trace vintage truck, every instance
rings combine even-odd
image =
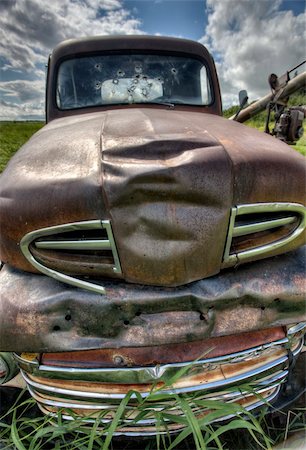
[[[131,396],[117,433],[134,436],[164,433],[164,427],[156,427],[156,415],[160,410],[182,415],[175,401],[177,395],[185,398],[234,402],[252,411],[264,404],[281,406],[303,392],[304,388],[292,374],[301,359],[306,322],[305,309],[305,180],[304,158],[284,142],[222,116],[220,89],[213,59],[201,44],[183,39],[142,36],[114,36],[69,40],[57,46],[50,57],[47,70],[46,125],[27,142],[10,161],[0,180],[1,280],[0,307],[0,395],[4,396],[8,388],[6,383],[19,369],[30,393],[42,411],[52,416],[62,409],[64,418],[71,419],[77,414],[93,420],[103,412],[103,422],[111,421],[122,399],[132,389],[140,394]],[[140,398],[148,400],[143,418],[135,422]],[[153,385],[161,395],[158,405],[149,401]],[[200,418],[209,411],[191,402],[194,414]],[[168,432],[177,431],[181,425],[168,419],[166,426]]]

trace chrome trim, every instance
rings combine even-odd
[[[291,336],[302,332],[306,333],[306,322],[301,322],[295,325],[289,326],[287,329],[287,334]]]
[[[40,272],[57,280],[79,288],[86,289],[101,294],[105,294],[105,288],[99,284],[90,282],[67,275],[47,267],[38,261],[33,255],[30,250],[30,244],[37,239],[45,236],[72,231],[99,229],[105,229],[107,233],[108,239],[94,240],[85,240],[78,243],[74,240],[70,241],[58,241],[58,247],[56,247],[56,241],[40,241],[35,243],[35,247],[43,249],[74,249],[78,250],[83,249],[96,250],[97,247],[111,250],[114,260],[113,272],[118,274],[122,273],[119,259],[112,231],[110,220],[92,220],[88,221],[71,223],[44,228],[27,233],[20,241],[20,247],[23,254],[28,261]]]
[[[286,355],[266,364],[262,365],[259,367],[244,373],[220,380],[212,382],[205,383],[205,390],[217,389],[221,387],[227,387],[243,381],[245,382],[263,373],[271,370],[286,363],[288,360],[288,356]],[[106,393],[88,392],[59,388],[43,384],[33,380],[27,376],[21,368],[21,372],[27,384],[44,392],[55,392],[53,393],[63,394],[74,397],[109,398],[123,399],[126,395],[124,394],[111,393],[113,394]],[[196,385],[179,388],[166,389],[161,391],[164,394],[178,394],[195,392],[203,390],[203,384]],[[148,397],[151,393],[145,392],[139,393],[142,398]],[[132,382],[128,381],[126,382],[129,384]],[[116,383],[117,379],[112,382]],[[107,391],[107,386],[104,387]],[[123,381],[121,378],[121,384]]]
[[[107,410],[116,409],[119,403],[111,403],[103,401],[99,401],[99,399],[86,397],[85,399],[71,398],[67,396],[63,397],[62,395],[55,396],[53,392],[48,392],[48,396],[53,398],[44,398],[40,390],[37,391],[32,389],[32,386],[28,385],[28,389],[30,393],[36,401],[51,406],[73,408],[78,408],[102,410]],[[253,391],[241,390],[242,391],[225,392],[223,391],[210,393],[203,389],[197,397],[197,400],[206,399],[212,401],[218,401],[222,400],[227,401],[236,401],[241,398],[254,395]],[[278,372],[277,376],[273,376],[264,380],[259,380],[254,389],[259,396],[263,392],[271,389],[282,384],[288,374],[288,371]],[[167,405],[169,410],[169,400],[164,400],[160,399],[158,403],[159,407],[155,407],[153,402],[151,405],[152,409],[160,411],[164,410]],[[128,404],[125,408],[131,410],[135,409],[135,405],[133,406]],[[158,390],[157,393],[162,395],[166,392],[163,390]],[[175,410],[175,405],[171,408]],[[114,401],[116,399],[110,399]]]
[[[255,204],[240,205],[232,207],[227,239],[224,252],[222,267],[229,267],[241,262],[245,262],[251,259],[270,256],[273,252],[278,251],[299,237],[301,233],[305,230],[306,222],[306,209],[303,205],[295,203],[259,203]],[[230,254],[232,239],[235,237],[249,234],[274,228],[292,223],[296,220],[297,215],[300,219],[296,228],[287,236],[268,244],[262,245],[248,250],[244,250],[236,253]],[[236,219],[241,215],[261,213],[289,213],[294,213],[294,216],[278,219],[273,219],[241,226],[235,226]]]
[[[289,339],[285,338],[250,349],[221,357],[210,358],[192,363],[168,364],[164,366],[180,370],[186,366],[187,372],[182,375],[186,384],[178,388],[180,382],[171,386],[165,386],[152,391],[149,385],[147,391],[137,394],[148,403],[141,403],[143,409],[147,415],[138,421],[134,421],[138,412],[138,397],[132,393],[130,400],[125,408],[126,414],[115,434],[135,436],[140,435],[153,435],[165,433],[165,426],[171,433],[178,430],[177,424],[168,419],[164,427],[152,430],[152,426],[157,424],[154,414],[161,411],[181,415],[173,395],[190,395],[190,399],[231,402],[237,403],[241,400],[246,399],[247,403],[238,414],[243,416],[243,411],[248,411],[259,407],[270,402],[278,395],[281,384],[285,382],[288,375],[289,356],[286,350],[290,348],[295,357],[303,348],[303,339],[295,340],[305,328],[305,322],[290,327]],[[122,399],[126,396],[129,386],[126,387],[126,392],[116,393],[109,391],[107,383],[99,386],[98,379],[94,380],[99,388],[99,392],[94,392],[95,383],[91,386],[81,384],[87,390],[76,390],[69,383],[75,369],[64,370],[68,378],[66,387],[59,387],[53,386],[50,377],[51,372],[40,370],[46,367],[31,364],[30,369],[35,375],[29,375],[21,370],[22,375],[28,386],[29,392],[38,403],[39,408],[45,413],[52,417],[57,417],[54,408],[73,409],[93,414],[102,413],[101,424],[110,422]],[[202,372],[205,376],[210,364],[212,371],[221,368],[220,363],[233,364],[250,360],[250,366],[245,368],[245,372],[225,378],[224,372],[214,381],[206,383],[197,378],[197,385],[191,387],[193,370],[189,373],[191,380],[185,378],[188,371],[188,364],[192,370],[195,365],[202,364]],[[98,369],[98,371],[106,371],[112,374],[110,381],[113,384],[117,382],[113,376],[118,370],[125,376],[126,370],[135,371],[136,383],[140,385],[142,381],[139,377],[139,370],[147,368],[137,367],[133,368],[114,368]],[[192,409],[195,415],[205,412],[206,408],[193,404]],[[159,403],[150,402],[151,393],[159,395]],[[229,415],[218,418],[214,421],[222,421],[230,419],[234,415]],[[286,354],[274,356],[271,351],[283,350]],[[83,418],[84,423],[96,422],[97,418]],[[64,410],[63,419],[70,420],[74,418]],[[271,359],[265,362],[257,361],[257,357],[266,357]],[[244,383],[250,386],[250,390],[243,388]],[[84,369],[81,373],[85,376],[89,369]],[[17,359],[22,363],[25,359],[18,356]],[[131,384],[124,376],[124,384]],[[56,379],[59,380],[58,376],[59,372],[55,370]],[[76,412],[82,421],[81,412]],[[59,368],[51,367],[52,371]],[[41,379],[35,379],[36,374]],[[44,381],[43,376],[49,377]],[[137,386],[130,387],[137,390]]]
[[[293,223],[296,219],[296,217],[286,217],[288,218],[275,219],[267,221],[264,221],[252,224],[238,226],[233,228],[233,237],[237,237],[245,235],[263,231],[281,226],[284,226]]]
[[[156,421],[155,424],[155,430],[153,431],[147,429],[143,426],[137,426],[139,422],[135,422],[134,428],[139,428],[139,431],[130,431],[129,426],[125,423],[123,429],[119,429],[113,433],[116,436],[128,436],[133,437],[150,436],[163,435],[174,432],[180,431],[185,426],[183,425],[178,428],[171,429],[171,423],[167,422],[167,430],[161,429],[156,427]],[[250,411],[270,402],[278,396],[280,390],[280,386],[276,386],[275,391],[271,393],[268,397],[262,399],[257,402],[250,405],[245,406],[244,409],[246,411]],[[38,402],[38,405],[42,412],[46,414],[51,417],[57,417],[57,413],[53,413],[49,411],[40,404]],[[231,419],[236,416],[233,414],[221,417],[214,420],[214,422],[218,422],[227,420]],[[65,420],[75,420],[75,417],[70,416],[66,414],[62,414],[62,418]],[[97,419],[86,419],[88,418],[84,419],[84,423],[95,423]],[[236,414],[239,416],[243,416],[243,412]]]
[[[278,347],[282,349],[281,344],[288,344],[288,338],[282,338],[282,339],[228,355],[203,359],[192,362],[172,363],[154,366],[134,367],[126,367],[83,369],[77,368],[49,366],[50,365],[39,365],[38,361],[34,363],[23,358],[19,355],[15,354],[21,368],[36,376],[44,376],[48,378],[75,380],[79,380],[107,382],[144,383],[151,383],[160,379],[164,376],[173,376],[183,368],[187,368],[183,375],[186,377],[191,370],[193,375],[203,371],[203,365],[208,371],[208,365],[236,363],[263,356],[265,350],[273,349]],[[292,352],[296,352],[295,348]]]
[[[85,240],[81,241],[77,240],[71,240],[63,241],[65,240],[57,241],[39,241],[35,242],[35,246],[40,249],[72,250],[111,250],[111,246],[109,240],[103,240],[91,239],[89,240]]]
[[[74,403],[68,399],[65,402],[57,399],[53,400],[45,398],[38,394],[30,388],[28,388],[30,394],[39,404],[59,408],[63,408],[101,411],[105,410],[109,412],[116,411],[118,404],[111,405],[103,403],[102,404],[86,403],[85,402],[79,403]],[[225,401],[230,402],[234,401],[237,402],[242,399],[246,399],[256,395],[261,396],[266,392],[278,387],[282,383],[277,383],[260,389],[255,392],[246,390],[230,394],[226,397],[222,395],[209,398],[210,401]],[[169,412],[173,411],[177,411],[177,406],[168,401],[165,401],[163,406],[155,407],[153,401],[152,403],[148,400],[145,410],[148,412],[159,411],[165,411]],[[137,407],[127,405],[124,409],[132,412],[137,411]],[[136,422],[139,424],[152,423],[152,419],[148,419],[150,420]],[[208,398],[204,395],[195,400],[204,400]],[[134,419],[127,419],[123,422],[130,422]],[[201,408],[193,408],[194,412],[199,410]],[[104,423],[111,421],[109,418]],[[158,403],[160,406],[161,402]]]

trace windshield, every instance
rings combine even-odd
[[[104,105],[143,103],[164,103],[194,105],[207,105],[211,103],[211,93],[209,79],[205,65],[199,60],[187,57],[153,54],[149,55],[135,54],[125,54],[105,55],[90,57],[83,57],[66,60],[60,65],[58,73],[56,97],[57,105],[62,110]]]

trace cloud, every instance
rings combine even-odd
[[[22,103],[10,102],[0,99],[1,120],[20,120],[22,117],[22,120],[41,120],[44,112],[44,102],[36,103],[37,102],[29,103]]]
[[[26,120],[33,119],[42,119],[44,115],[44,103],[45,81],[39,79],[34,81],[26,80],[18,80],[14,81],[0,82],[0,94],[1,116],[1,120],[10,120],[12,119],[17,120],[21,118]]]
[[[1,108],[0,119],[16,110],[20,115],[17,117],[23,118],[23,111],[27,110],[27,103],[35,98],[39,103],[44,97],[43,89],[44,77],[43,66],[47,61],[49,53],[58,43],[66,39],[94,35],[125,34],[142,34],[140,21],[134,18],[128,10],[124,8],[122,0],[54,0],[50,1],[32,0],[11,0],[7,2],[0,2],[0,57],[3,62],[2,67],[2,80],[8,79],[10,75],[15,79],[18,74],[19,79],[12,84],[5,81],[0,81],[0,95],[6,109],[6,114]],[[30,77],[34,82],[26,82]],[[19,102],[25,104],[19,107]]]
[[[128,11],[122,8],[121,2],[117,0],[54,0],[50,2],[38,0],[17,0],[5,2],[6,8],[2,8],[0,20],[0,56],[4,57],[9,63],[10,68],[23,68],[30,71],[36,63],[41,63],[42,59],[60,42],[66,39],[90,35],[125,34],[139,33],[140,21],[131,17]]]
[[[243,0],[207,0],[208,23],[205,34],[201,40],[216,57],[223,95],[223,102],[225,106],[237,101],[237,94],[240,89],[248,89],[250,99],[254,99],[266,94],[269,90],[267,79],[271,72],[281,75],[294,66],[305,59],[306,27],[305,29],[306,13],[295,16],[292,11],[280,11],[281,0],[263,0],[259,1]]]
[[[25,80],[18,80],[16,81],[9,81],[0,83],[0,93],[5,95],[8,99],[25,103],[31,101],[41,98],[44,93],[45,85],[44,81],[40,80],[33,81]]]

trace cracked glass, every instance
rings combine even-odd
[[[59,67],[57,82],[56,100],[58,108],[63,110],[87,107],[120,104],[147,103],[162,104],[166,103],[205,106],[212,102],[209,78],[206,67],[202,61],[192,58],[179,56],[151,54],[147,55],[139,54],[117,54],[115,55],[99,55],[92,57],[82,57],[66,60]]]

